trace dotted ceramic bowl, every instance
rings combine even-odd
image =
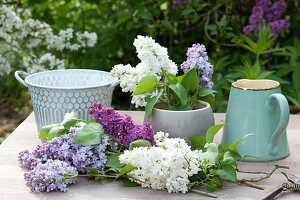
[[[100,103],[104,106],[111,106],[112,96],[114,88],[119,82],[118,78],[111,77],[109,73],[107,72],[95,70],[75,69],[67,69],[65,70],[55,70],[42,72],[30,75],[28,73],[21,71],[16,71],[15,74],[16,79],[22,84],[27,87],[30,92],[38,131],[39,131],[42,126],[61,122],[63,120],[64,114],[73,111],[77,112],[80,119],[88,120],[92,117],[88,113],[89,108],[94,101]],[[21,79],[19,75],[23,75],[25,77],[25,81]]]

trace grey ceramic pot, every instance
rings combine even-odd
[[[189,138],[194,136],[205,135],[207,131],[210,127],[215,125],[213,113],[209,103],[200,100],[199,109],[195,110],[185,111],[176,111],[166,110],[155,108],[153,109],[152,118],[145,114],[144,122],[150,122],[155,132],[162,131],[166,133],[169,133],[169,137],[179,137],[184,138],[191,145]]]

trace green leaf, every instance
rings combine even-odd
[[[206,139],[207,143],[211,143],[213,141],[214,137],[219,131],[220,129],[226,125],[228,124],[219,124],[214,126],[213,126],[209,128],[206,134]]]
[[[189,137],[190,140],[194,149],[199,149],[197,150],[201,149],[204,149],[204,147],[206,143],[206,137],[204,136],[196,136],[192,137]]]
[[[48,135],[47,139],[49,140],[53,139],[53,138],[58,136],[65,131],[65,128],[62,126],[55,126],[51,128],[48,134]]]
[[[257,78],[258,79],[264,79],[268,77],[270,75],[274,73],[274,71],[265,71],[261,73],[260,73]]]
[[[192,107],[188,104],[184,105],[174,106],[171,106],[170,105],[169,110],[180,111],[192,110]]]
[[[256,49],[256,43],[249,37],[245,35],[241,34],[240,33],[241,38],[254,50]]]
[[[140,15],[140,17],[146,20],[153,20],[153,16],[152,13],[148,12],[142,12]]]
[[[86,167],[82,167],[89,170],[88,174],[99,174],[99,172],[97,168]]]
[[[136,95],[143,94],[151,91],[157,86],[158,82],[157,78],[153,75],[148,75],[150,76],[146,76],[141,79],[138,84],[133,94],[133,96]]]
[[[300,87],[300,71],[299,70],[295,70],[292,75],[293,84],[296,90],[298,90]]]
[[[290,96],[286,96],[288,100],[292,102],[294,104],[299,108],[300,108],[300,101],[299,101],[295,98]]]
[[[103,184],[108,184],[114,182],[115,179],[103,177],[103,178],[100,179],[100,183]]]
[[[179,99],[181,103],[182,106],[183,104],[183,106],[187,104],[188,100],[188,94],[185,88],[179,83],[175,84],[170,84],[169,87]]]
[[[164,75],[167,77],[169,85],[170,84],[175,84],[179,81],[177,81],[177,77],[175,75],[168,73],[164,71]]]
[[[243,155],[241,159],[242,160],[249,157],[254,158],[260,159],[265,161],[266,163],[267,161],[261,157],[257,156],[247,155]]]
[[[218,157],[218,148],[216,144],[214,143],[206,143],[204,147],[205,149],[206,147],[207,151],[203,153],[200,153],[202,158],[213,162],[216,162]]]
[[[242,43],[237,43],[238,45],[254,53],[256,52],[249,46]]]
[[[285,49],[283,48],[272,48],[274,49],[267,50],[262,52],[261,54],[273,53],[276,52],[282,51]]]
[[[61,123],[62,126],[66,129],[70,129],[70,127],[74,126],[76,123],[78,119],[78,115],[74,112],[70,112],[72,113],[67,113],[64,115],[64,119]]]
[[[133,182],[127,178],[126,177],[123,181],[123,187],[134,187],[139,186],[139,184],[135,182]]]
[[[103,128],[101,124],[97,123],[90,123],[83,126],[83,128],[78,132],[77,132],[72,141],[73,142],[86,146],[91,145],[97,144],[101,144],[102,142]]]
[[[217,29],[217,25],[213,24],[209,24],[208,26],[207,24],[207,29],[211,31],[216,30]]]
[[[214,192],[218,190],[218,187],[215,183],[211,181],[207,181],[204,185],[205,185],[205,189],[209,192]]]
[[[141,139],[137,140],[136,140],[130,143],[129,148],[129,150],[133,150],[134,148],[143,147],[150,147],[148,148],[152,147],[151,143],[147,140]]]
[[[40,129],[39,138],[47,138],[48,136],[49,131],[54,127],[56,127],[60,125],[58,124],[50,124],[52,125],[48,125],[44,126]]]
[[[206,102],[209,103],[213,111],[215,108],[215,99],[213,95],[211,93],[210,95],[203,97],[199,97],[198,99]]]
[[[87,122],[91,123],[95,123],[95,119],[91,119]]]
[[[236,147],[242,140],[251,135],[256,135],[254,134],[248,134],[246,135],[237,141],[232,144],[228,146],[228,149],[232,151],[236,151]]]
[[[223,166],[225,164],[232,165],[236,163],[236,161],[242,159],[241,155],[237,152],[233,151],[228,150],[230,151],[225,152],[223,156],[223,159],[221,161]]]
[[[116,154],[108,156],[107,161],[105,165],[106,167],[110,167],[109,171],[110,170],[112,170],[118,173],[122,170],[125,165],[125,164],[120,162],[119,157],[120,153],[118,154]]]
[[[205,183],[205,187],[207,191],[212,192],[213,192],[222,188],[222,183],[217,177],[213,177],[215,178],[211,179]]]
[[[202,87],[198,89],[198,94],[200,97],[204,97],[209,95],[213,93],[217,93],[218,92],[210,88],[206,87]]]
[[[131,171],[135,169],[138,169],[130,164],[126,164],[128,165],[125,165],[118,175],[117,178],[121,177],[122,175],[126,174]]]
[[[169,22],[171,21],[164,20],[161,22],[164,27],[170,30],[172,30],[173,27],[171,23]]]
[[[183,15],[187,15],[195,11],[194,10],[192,7],[188,7],[184,9],[181,13]]]
[[[221,169],[216,170],[216,174],[223,179],[228,180],[234,182],[238,181],[237,180],[237,176],[236,171],[234,167],[230,165],[227,165]]]
[[[228,150],[228,146],[230,145],[222,143],[220,144],[219,144],[218,148],[218,152],[221,153],[226,152]]]
[[[152,111],[155,104],[156,104],[163,92],[163,90],[161,87],[158,92],[158,95],[156,96],[154,96],[148,100],[145,108],[145,111],[148,116],[152,116]]]
[[[196,70],[196,67],[193,68],[184,74],[183,78],[181,82],[182,86],[189,92],[190,91],[194,91],[198,88],[199,84],[199,81]]]

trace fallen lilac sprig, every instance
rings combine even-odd
[[[99,169],[100,171],[103,169],[107,159],[105,153],[104,153],[109,143],[109,137],[105,135],[102,136],[102,144],[85,146],[72,142],[75,135],[80,129],[78,128],[71,128],[69,134],[65,134],[55,138],[42,144],[37,146],[31,154],[28,150],[23,151],[19,153],[19,161],[20,165],[29,168],[34,169],[39,163],[44,163],[50,159],[57,159],[63,161],[72,166],[76,168],[78,172],[85,173],[89,171],[83,167],[91,167]]]
[[[103,127],[105,132],[116,138],[119,143],[123,143],[127,148],[130,143],[136,140],[140,139],[144,139],[149,141],[154,146],[154,132],[149,122],[147,122],[141,125],[134,124],[132,118],[128,115],[123,116],[110,107],[104,107],[99,103],[94,103],[90,108],[89,113],[92,114],[96,122],[101,124]]]
[[[53,160],[49,159],[46,163],[39,163],[33,170],[24,173],[24,177],[31,190],[35,192],[40,192],[47,191],[45,192],[55,191],[59,191],[65,192],[67,189],[67,185],[72,184],[74,184],[76,179],[75,177],[68,177],[67,174],[72,174],[77,175],[78,173],[75,167],[70,166],[69,164],[63,161],[57,160]]]

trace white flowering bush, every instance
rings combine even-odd
[[[67,61],[63,57],[70,51],[75,51],[81,48],[90,47],[94,46],[97,41],[97,37],[96,33],[90,33],[86,31],[83,33],[76,33],[70,28],[58,31],[58,34],[55,34],[53,29],[47,24],[35,19],[31,18],[31,14],[29,10],[16,8],[0,4],[0,75],[8,75],[13,69],[22,69],[30,73],[34,73],[48,69],[61,69],[65,68]]]
[[[185,74],[180,76],[176,76],[178,70],[176,65],[173,61],[169,59],[168,53],[166,48],[161,46],[150,37],[138,35],[133,44],[136,48],[137,56],[141,61],[136,67],[132,67],[130,64],[124,65],[121,64],[115,65],[111,71],[111,75],[120,79],[120,85],[123,92],[131,92],[133,95],[131,103],[138,107],[145,107],[146,114],[151,116],[153,108],[156,104],[165,104],[164,108],[166,107],[170,110],[175,110],[180,111],[198,109],[200,103],[199,99],[208,102],[213,109],[215,102],[213,93],[217,91],[212,90],[213,84],[212,79],[213,69],[213,65],[208,62],[208,58],[205,45],[195,44],[187,50],[187,60],[180,65]]]

